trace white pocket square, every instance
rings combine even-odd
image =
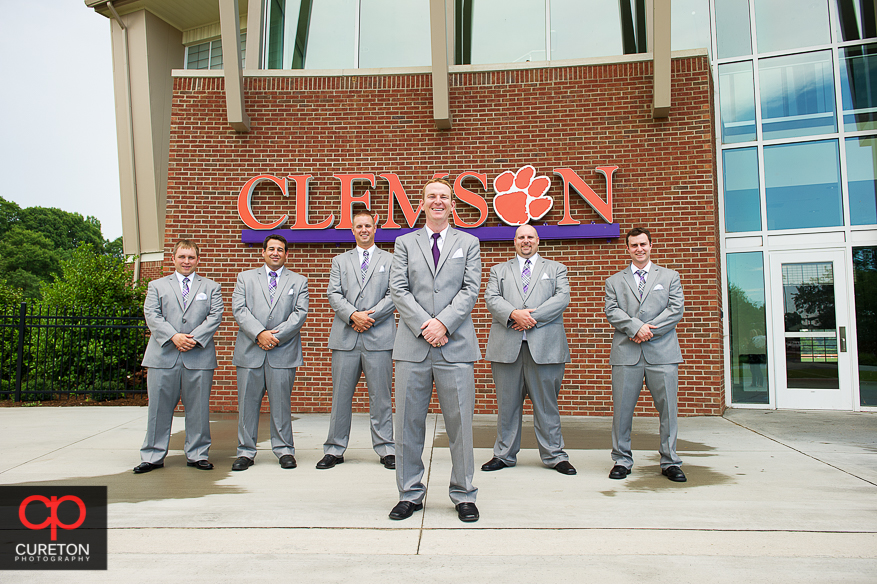
[[[207,296],[206,293],[198,293],[195,299],[196,301],[207,300]]]
[[[385,268],[382,264],[382,266],[380,266],[379,272],[385,272]]]
[[[287,295],[292,295],[294,293],[294,289],[292,288],[288,291]]]
[[[653,289],[654,290],[663,290],[664,288],[661,284],[657,284]]]
[[[546,280],[551,279],[546,275],[548,274],[543,274],[541,279],[544,280]]]
[[[461,248],[458,248],[455,252],[452,257],[452,259],[460,258],[464,257],[464,255]]]

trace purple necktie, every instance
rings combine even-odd
[[[368,268],[369,262],[369,253],[366,249],[363,253],[363,261],[361,265],[361,279],[364,284]]]
[[[527,293],[531,275],[530,266],[531,263],[529,259],[526,259],[522,273],[522,278],[523,292]]]
[[[182,281],[182,291],[183,307],[185,310],[187,303],[187,297],[189,293],[189,281],[190,281],[188,277],[184,277]]]
[[[269,294],[270,296],[269,303],[273,305],[273,302],[277,286],[277,273],[273,271],[269,272],[270,277],[269,286]]]
[[[437,268],[439,261],[440,255],[439,242],[439,238],[441,237],[440,233],[435,233],[432,235],[433,243],[432,252],[434,260],[435,266]]]
[[[638,292],[641,300],[645,289],[646,280],[645,280],[647,272],[644,270],[638,270],[635,272],[639,279],[638,288]]]

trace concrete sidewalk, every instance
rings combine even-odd
[[[562,475],[540,465],[530,420],[525,425],[524,447],[516,467],[486,474],[477,468],[491,457],[495,417],[477,415],[475,433],[476,483],[481,521],[461,524],[446,493],[451,461],[440,416],[430,416],[428,432],[435,438],[424,454],[429,490],[424,510],[399,523],[386,516],[398,499],[393,472],[383,468],[370,447],[367,415],[356,415],[345,463],[330,470],[316,470],[328,426],[328,415],[310,414],[294,418],[297,470],[282,470],[269,450],[267,416],[263,415],[257,463],[245,472],[230,472],[236,444],[236,415],[212,415],[214,471],[204,472],[184,466],[182,418],[177,418],[166,467],[144,475],[133,475],[146,424],[146,408],[0,408],[0,485],[107,485],[109,494],[109,571],[3,571],[0,582],[152,582],[171,577],[183,582],[388,582],[671,582],[795,582],[877,582],[877,413],[729,410],[724,417],[680,418],[679,450],[689,482],[673,483],[660,475],[656,418],[635,419],[633,442],[637,466],[625,481],[610,480],[610,418],[564,417],[563,429],[571,461],[579,471],[575,477]]]

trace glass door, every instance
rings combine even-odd
[[[773,342],[777,408],[802,409],[852,409],[853,392],[850,355],[847,349],[849,328],[846,272],[843,250],[816,250],[818,251],[775,252],[770,254],[773,325]]]

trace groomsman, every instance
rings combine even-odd
[[[217,363],[213,337],[222,319],[223,303],[219,284],[195,273],[199,260],[199,248],[195,242],[183,238],[176,243],[173,252],[174,274],[150,282],[144,306],[145,319],[151,333],[142,363],[147,368],[148,408],[147,432],[141,451],[142,462],[134,469],[134,473],[141,474],[163,467],[169,444],[174,409],[181,399],[185,409],[185,439],[184,449],[188,466],[203,470],[212,470],[214,465],[207,460],[211,441],[209,423],[209,402],[213,376]]]
[[[333,398],[328,436],[324,446],[324,456],[316,465],[316,469],[328,469],[344,462],[344,454],[348,445],[352,414],[352,400],[359,378],[364,372],[369,394],[371,435],[373,447],[385,468],[395,469],[395,447],[393,439],[391,388],[393,367],[392,351],[396,330],[394,315],[394,304],[389,292],[389,279],[393,256],[374,245],[376,229],[374,217],[369,211],[360,211],[353,218],[353,233],[357,244],[355,248],[332,258],[327,294],[330,305],[335,312],[328,343],[332,356]]]
[[[516,465],[516,455],[520,449],[523,403],[528,395],[533,406],[536,437],[543,464],[563,474],[574,475],[576,471],[563,448],[558,400],[566,365],[571,359],[562,316],[571,299],[566,266],[538,255],[539,238],[536,229],[528,224],[517,228],[514,240],[516,257],[504,263],[492,266],[485,294],[486,305],[493,317],[485,358],[490,361],[498,401],[497,434],[493,458],[481,467],[483,471],[494,471]]]
[[[288,257],[287,242],[282,236],[271,234],[264,239],[262,250],[264,265],[238,275],[232,299],[233,316],[239,325],[232,364],[236,366],[238,389],[238,442],[237,457],[232,466],[233,471],[243,471],[253,464],[256,453],[258,423],[262,399],[267,391],[270,408],[272,450],[284,470],[296,468],[291,417],[291,393],[297,367],[303,365],[300,331],[308,314],[309,296],[306,278],[284,267]]]

